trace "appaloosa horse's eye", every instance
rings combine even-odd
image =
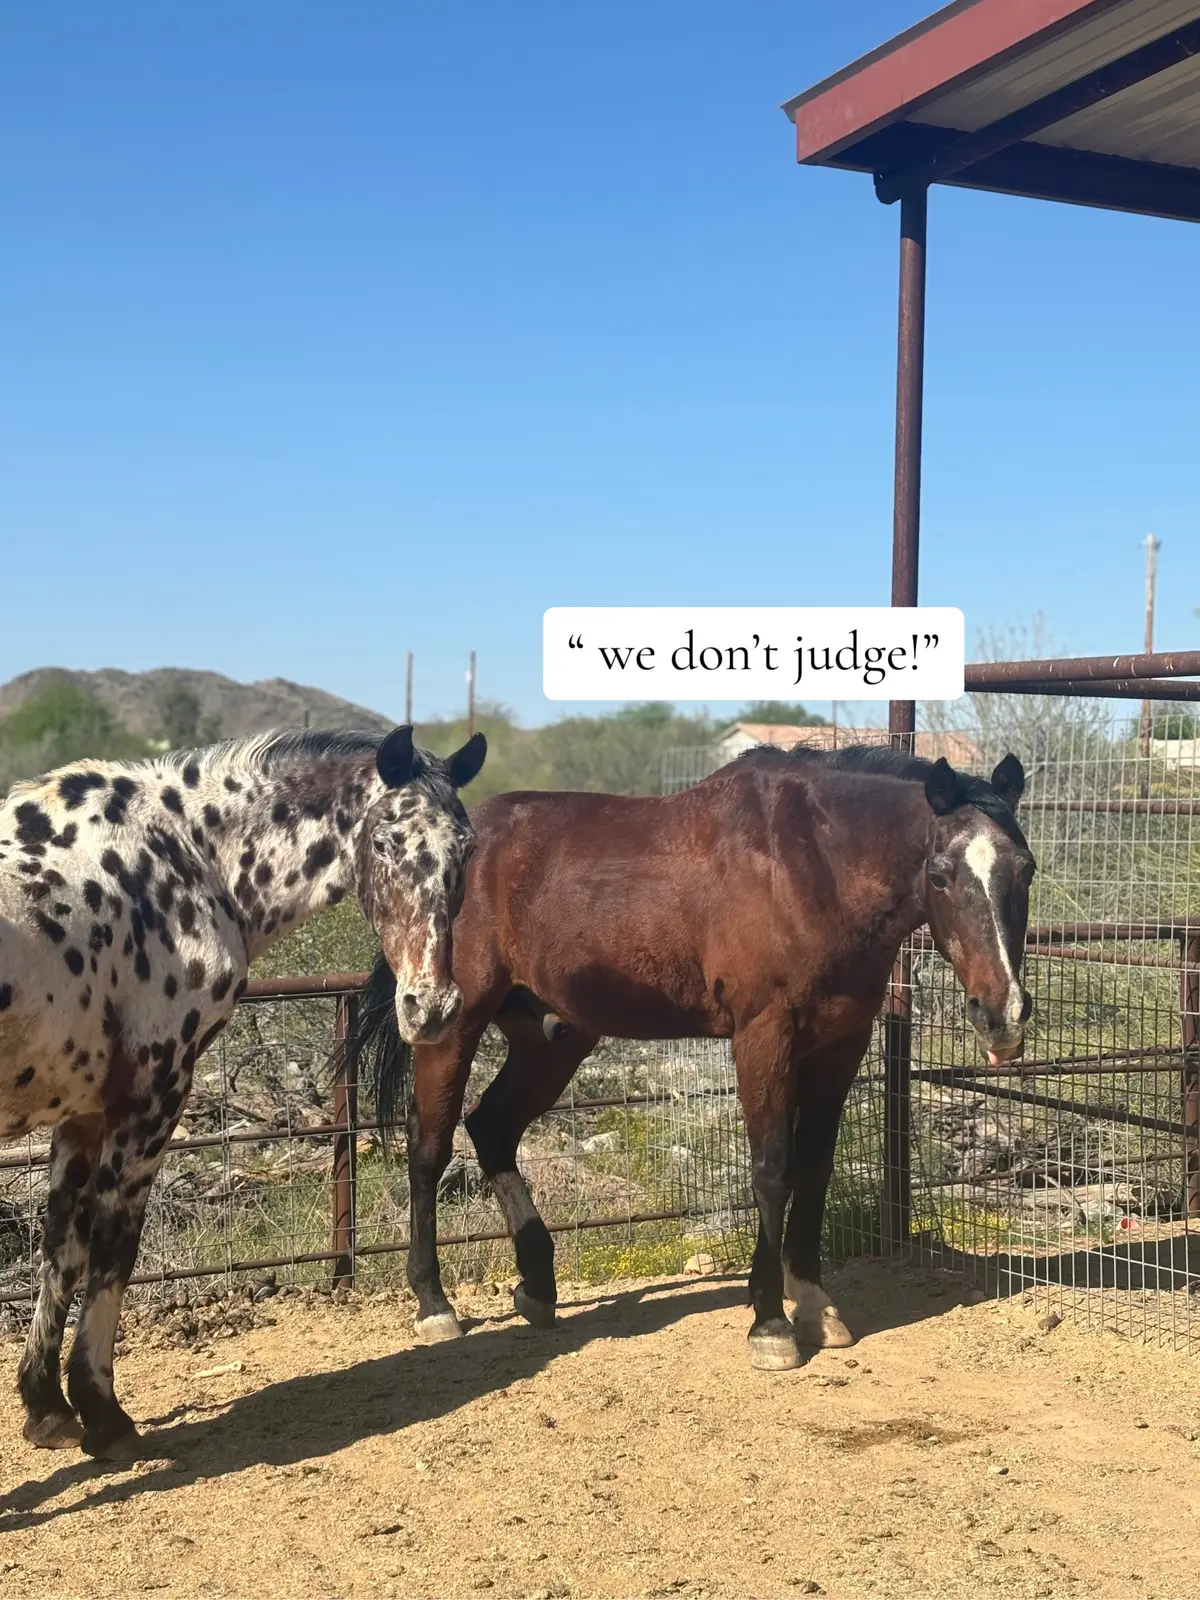
[[[373,849],[377,855],[382,856],[387,855],[387,842],[382,838],[377,836],[373,840]]]

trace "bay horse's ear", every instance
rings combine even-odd
[[[406,725],[395,729],[382,741],[377,752],[377,773],[387,788],[400,788],[412,778],[414,764],[413,731],[411,726]]]
[[[959,777],[944,757],[939,757],[926,778],[925,793],[931,808],[936,815],[945,815],[962,803],[962,791]]]
[[[1002,760],[995,769],[991,777],[991,785],[1000,797],[1014,813],[1025,788],[1025,776],[1023,767],[1019,759],[1010,752]]]
[[[459,789],[472,781],[482,768],[487,751],[487,742],[483,732],[476,732],[465,745],[451,756],[448,761],[449,774],[455,789]]]

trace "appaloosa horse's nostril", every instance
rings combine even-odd
[[[414,1022],[421,1015],[422,1009],[419,999],[415,994],[410,992],[403,995],[401,999],[401,1007],[406,1019]]]

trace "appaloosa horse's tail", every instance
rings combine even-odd
[[[361,993],[357,1024],[331,1056],[331,1067],[337,1072],[347,1055],[355,1055],[360,1065],[360,1077],[370,1084],[374,1100],[378,1125],[385,1149],[390,1147],[396,1128],[403,1125],[407,1114],[407,1097],[412,1051],[399,1034],[396,1012],[396,978],[381,951],[377,956],[367,984]]]

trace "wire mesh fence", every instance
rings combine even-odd
[[[1001,1070],[983,1064],[954,975],[920,935],[901,956],[886,1009],[844,1113],[824,1232],[829,1259],[891,1251],[962,1271],[991,1292],[1034,1291],[1061,1312],[1134,1335],[1190,1346],[1200,1340],[1192,1286],[1200,1281],[1200,771],[1194,740],[1145,738],[1134,720],[1084,702],[976,696],[972,722],[922,736],[925,754],[948,738],[983,773],[1011,747],[1030,775],[1021,817],[1038,862],[1025,979],[1036,1004],[1023,1062]],[[161,1296],[182,1278],[231,1283],[268,1271],[291,1283],[383,1285],[401,1280],[409,1225],[405,1162],[386,1157],[370,1104],[349,1083],[330,1083],[324,1068],[336,1030],[346,1025],[358,977],[254,985],[227,1030],[201,1061],[192,1097],[152,1195],[133,1295]],[[707,1039],[643,1045],[606,1039],[579,1071],[563,1101],[528,1130],[519,1161],[557,1242],[561,1275],[581,1281],[679,1270],[695,1254],[730,1267],[747,1263],[755,1226],[748,1162],[728,1045]],[[507,1277],[514,1269],[502,1218],[461,1126],[439,1196],[439,1233],[447,1281]],[[0,1151],[0,1317],[21,1321],[32,1303],[49,1142],[33,1138]],[[708,776],[722,758],[709,747],[670,753],[662,785],[670,793]],[[505,1042],[489,1031],[474,1066],[468,1104],[499,1066]]]
[[[152,1191],[130,1298],[161,1299],[186,1287],[249,1284],[267,1275],[279,1285],[349,1283],[370,1288],[401,1282],[408,1234],[408,1185],[402,1146],[387,1152],[371,1106],[342,1078],[330,1082],[326,1065],[335,1035],[347,1026],[364,973],[253,985],[224,1032],[199,1063],[191,1097]],[[518,1156],[536,1202],[557,1240],[560,1274],[584,1282],[679,1271],[691,1256],[707,1251],[722,1265],[744,1260],[750,1188],[728,1059],[706,1041],[671,1048],[606,1040],[578,1073],[563,1101],[530,1127]],[[443,1271],[448,1283],[507,1278],[515,1268],[502,1214],[481,1173],[462,1125],[439,1194],[438,1217]],[[19,1328],[33,1308],[50,1140],[34,1138],[0,1149],[0,1323]],[[500,1065],[505,1041],[489,1030],[475,1061],[468,1105]]]
[[[1138,1337],[1190,1347],[1200,1342],[1200,1192],[1200,754],[1188,728],[1182,737],[1149,737],[1137,717],[1086,701],[973,696],[973,717],[918,736],[920,754],[939,754],[939,740],[968,739],[984,774],[1011,748],[1021,756],[1029,777],[1020,817],[1038,864],[1024,974],[1035,1005],[1024,1060],[1010,1068],[988,1068],[967,1023],[961,988],[928,939],[918,936],[898,960],[886,1009],[844,1114],[826,1218],[826,1249],[833,1260],[885,1250],[961,1271],[990,1292],[1033,1291],[1050,1309]],[[671,752],[663,763],[663,789],[673,793],[706,776],[718,765],[711,748]],[[876,742],[887,735],[844,731],[844,742]]]

